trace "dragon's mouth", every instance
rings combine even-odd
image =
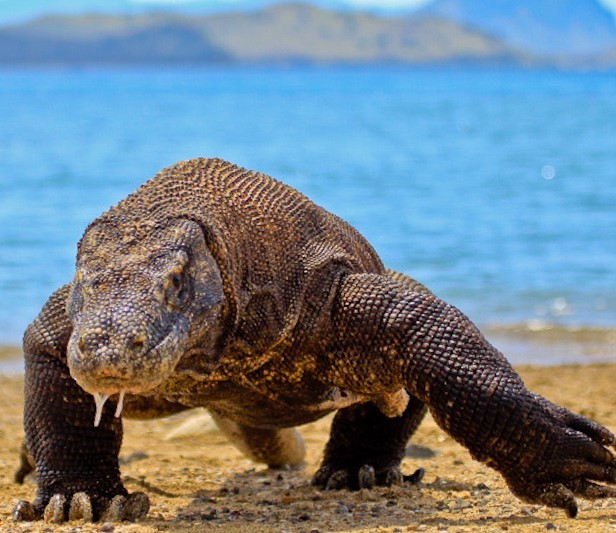
[[[115,416],[119,418],[122,412],[125,394],[142,394],[156,387],[172,373],[183,352],[180,348],[185,332],[181,325],[175,325],[161,341],[151,348],[137,360],[132,361],[128,355],[121,360],[122,365],[108,365],[103,373],[99,371],[88,371],[83,369],[83,365],[70,364],[70,360],[82,362],[84,357],[76,342],[71,342],[68,352],[73,352],[73,356],[69,358],[69,369],[72,377],[82,389],[93,396],[96,407],[94,421],[95,427],[100,424],[105,403],[112,395],[119,395]]]

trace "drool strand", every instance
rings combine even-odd
[[[93,394],[96,407],[94,422],[94,427],[98,427],[102,418],[103,408],[109,396],[101,393]]]
[[[119,418],[121,415],[123,408],[124,403],[125,391],[121,391],[119,394],[119,398],[117,404],[116,410],[114,414],[115,418]]]

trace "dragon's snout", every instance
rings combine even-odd
[[[147,340],[147,336],[145,332],[134,331],[128,334],[112,336],[104,333],[102,329],[97,328],[83,332],[78,335],[77,347],[84,357],[99,359],[97,358],[108,359],[119,358],[123,356],[134,357],[142,357],[149,349]]]
[[[146,332],[137,328],[132,328],[125,331],[115,331],[98,326],[82,326],[75,329],[69,343],[67,354],[67,362],[72,376],[83,389],[92,394],[99,394],[111,395],[126,390],[137,392],[149,389],[160,382],[160,373],[161,358],[155,346],[151,345],[149,337]]]
[[[78,335],[75,341],[71,340],[67,354],[68,358],[67,362],[73,377],[85,390],[94,394],[98,392],[113,394],[123,389],[139,375],[132,356],[134,352],[127,348],[120,349],[114,344],[96,342],[92,340],[93,335],[89,334]],[[144,347],[140,347],[137,351],[142,351]]]

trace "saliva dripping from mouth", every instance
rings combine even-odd
[[[105,394],[101,393],[93,394],[94,399],[96,408],[94,422],[94,426],[98,427],[102,418],[103,408],[109,396]],[[125,391],[121,391],[119,394],[119,398],[114,416],[117,418],[120,418],[123,408],[125,394]]]

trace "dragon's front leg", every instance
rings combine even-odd
[[[438,424],[460,443],[467,447],[475,458],[493,467],[503,475],[514,494],[527,501],[566,509],[571,517],[577,513],[576,496],[590,499],[616,497],[616,490],[608,485],[616,483],[616,457],[607,447],[616,445],[616,437],[604,427],[530,392],[502,354],[489,344],[473,324],[461,312],[424,290],[416,290],[387,276],[364,274],[347,276],[342,285],[332,312],[332,342],[320,372],[331,383],[365,395],[390,394],[403,388],[427,405]]]
[[[121,481],[118,463],[118,455],[122,438],[122,425],[120,420],[114,417],[114,406],[109,401],[98,427],[94,426],[95,406],[93,397],[81,389],[71,377],[65,364],[55,356],[26,352],[25,399],[24,421],[27,447],[35,461],[38,486],[38,493],[33,503],[22,501],[17,504],[12,516],[17,521],[43,519],[57,523],[70,519],[101,520],[133,520],[146,514],[150,505],[147,496],[142,493],[128,494]]]

